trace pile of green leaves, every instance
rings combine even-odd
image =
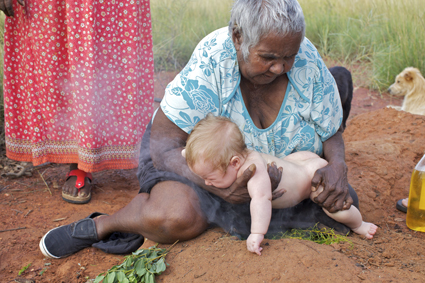
[[[317,223],[314,227],[307,229],[292,229],[280,234],[273,237],[275,239],[295,239],[306,240],[321,244],[332,245],[330,244],[346,242],[352,245],[352,242],[348,239],[347,235],[340,235],[335,233],[334,229],[328,228],[318,228]]]
[[[103,283],[151,283],[155,283],[155,275],[159,275],[166,270],[167,263],[165,261],[165,257],[170,250],[172,246],[170,248],[166,249],[157,248],[157,245],[156,245],[147,249],[140,249],[128,256],[126,256],[122,264],[114,266],[105,273],[102,273],[97,276],[94,282],[95,283],[101,282],[103,279]]]

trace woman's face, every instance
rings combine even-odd
[[[248,57],[246,61],[244,61],[240,47],[243,39],[238,33],[234,32],[233,35],[233,39],[237,53],[240,70],[243,77],[255,85],[259,85],[271,83],[278,77],[288,72],[292,67],[296,56],[299,50],[302,39],[302,34],[300,33],[283,36],[272,33],[262,37],[257,45],[250,48]]]

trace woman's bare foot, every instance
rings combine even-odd
[[[377,230],[378,227],[375,224],[367,222],[362,221],[362,223],[358,228],[352,229],[352,231],[360,235],[362,235],[366,237],[368,239],[372,239]]]
[[[71,175],[67,177],[67,179],[64,184],[62,188],[62,198],[66,201],[71,203],[80,204],[84,204],[89,202],[91,198],[91,193],[92,185],[91,181],[92,177],[91,174],[78,169],[78,164],[70,164],[70,171]]]

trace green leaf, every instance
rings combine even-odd
[[[149,275],[148,276],[149,273],[150,272],[146,273],[143,277],[140,278],[140,282],[144,282],[144,283],[148,282],[148,279],[147,279]]]
[[[32,263],[30,263],[26,266],[22,267],[20,271],[19,270],[18,275],[20,275],[31,266]]]
[[[122,271],[118,271],[117,274],[117,278],[118,282],[123,282],[125,278],[125,273]]]
[[[146,269],[144,263],[145,262],[141,259],[137,260],[137,261],[135,265],[135,270],[137,274],[137,275],[142,276],[146,273]]]
[[[160,274],[161,273],[166,270],[166,266],[164,258],[161,258],[156,264],[156,272]]]
[[[151,255],[148,256],[148,258],[152,259],[157,257],[158,256],[158,252],[157,251],[153,251]]]
[[[144,254],[142,253],[146,250],[144,249],[140,249],[132,253],[134,255],[139,255]]]
[[[113,273],[109,273],[106,277],[104,281],[106,283],[113,283],[115,279],[115,272],[111,272]]]
[[[126,257],[126,258],[123,264],[125,268],[128,268],[132,266],[133,262],[131,257],[130,256]]]
[[[154,265],[153,263],[149,269],[150,272],[154,274],[155,272],[156,274],[156,265],[154,262]]]
[[[123,283],[129,283],[129,280],[126,278],[124,278],[122,282]]]
[[[147,273],[146,277],[145,275],[146,281],[146,283],[155,283],[155,278],[153,274],[151,273]]]
[[[95,279],[94,283],[98,283],[102,281],[102,280],[106,277],[102,275],[98,275]]]

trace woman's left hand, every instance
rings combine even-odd
[[[348,210],[353,202],[353,200],[348,190],[347,171],[348,171],[345,162],[341,162],[337,164],[333,163],[330,163],[326,166],[316,171],[311,182],[312,186],[312,190],[315,191],[320,187],[318,186],[323,186],[323,192],[318,195],[314,200],[317,203],[323,207],[327,210],[332,213],[342,210]]]
[[[267,164],[267,170],[270,180],[271,184],[272,196],[272,200],[274,200],[281,197],[286,191],[286,189],[282,188],[278,190],[277,189],[282,177],[283,168],[281,167],[278,168],[275,162],[273,162]]]

